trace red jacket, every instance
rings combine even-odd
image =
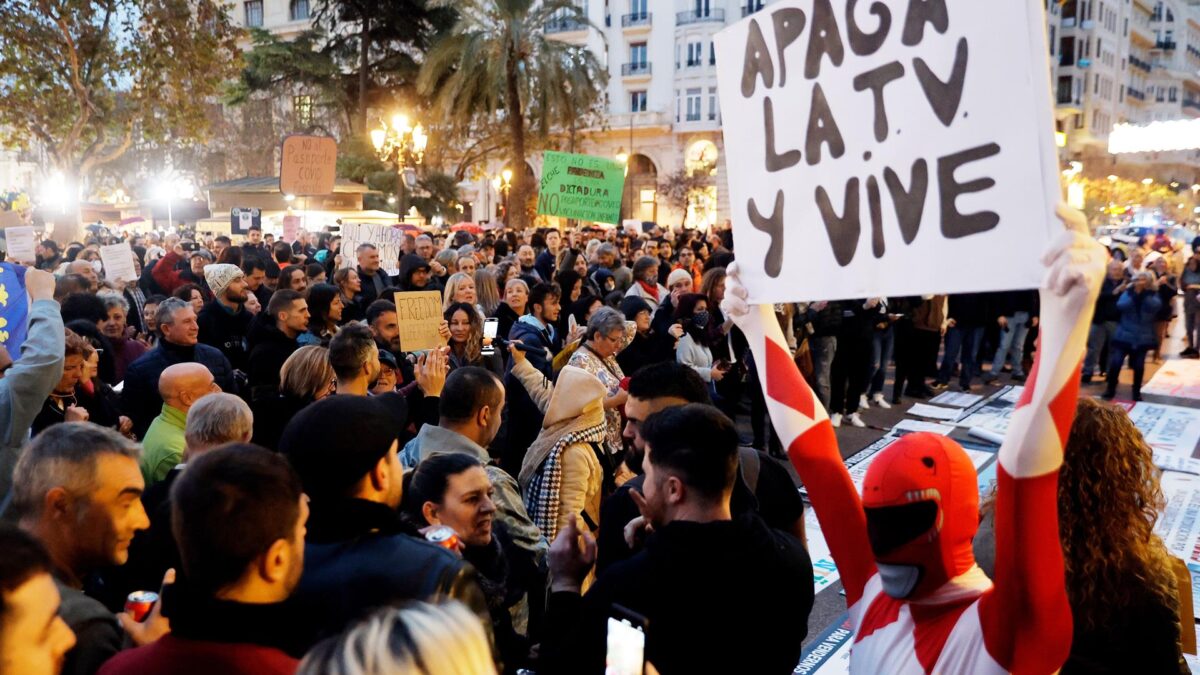
[[[245,643],[225,643],[184,639],[168,634],[154,643],[119,653],[101,667],[98,675],[213,675],[294,675],[300,662],[275,648]]]

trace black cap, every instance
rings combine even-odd
[[[388,349],[379,349],[379,358],[381,365],[387,365],[393,370],[399,370],[398,362],[394,354],[392,354]]]
[[[342,496],[365,476],[387,453],[397,439],[400,427],[391,409],[374,398],[350,395],[332,395],[310,404],[293,417],[284,430],[278,446],[300,476],[306,493],[313,498]]]

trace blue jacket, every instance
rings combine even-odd
[[[1148,290],[1136,295],[1132,288],[1123,293],[1116,303],[1120,314],[1118,328],[1113,337],[1114,341],[1127,343],[1137,347],[1149,347],[1156,343],[1156,335],[1154,325],[1156,315],[1162,304],[1162,300],[1154,293]]]
[[[235,393],[232,367],[228,359],[216,348],[202,343],[189,347],[179,346],[161,339],[159,345],[136,360],[127,368],[122,394],[122,410],[133,421],[134,431],[139,438],[143,436],[154,418],[161,410],[163,402],[158,389],[159,378],[166,368],[177,363],[195,362],[205,366],[212,372],[216,383],[225,392]]]
[[[29,315],[29,328],[19,356],[13,365],[0,380],[0,503],[4,502],[11,487],[12,474],[20,449],[28,439],[31,425],[41,409],[45,400],[62,377],[64,358],[64,327],[57,301],[51,300],[39,300],[32,303]]]

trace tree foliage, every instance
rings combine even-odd
[[[118,160],[137,142],[186,146],[205,142],[210,126],[204,102],[218,94],[224,82],[236,75],[240,62],[236,41],[240,33],[220,3],[210,0],[6,0],[0,24],[0,143],[24,148],[40,143],[58,169],[85,182],[99,166]]]
[[[470,139],[505,129],[510,165],[515,170],[510,203],[528,203],[534,185],[519,168],[525,164],[528,140],[543,142],[555,131],[574,128],[579,119],[593,112],[599,104],[607,74],[590,50],[554,39],[546,34],[546,27],[565,19],[590,26],[583,11],[569,0],[434,0],[435,6],[453,6],[460,16],[450,33],[440,40],[427,55],[418,80],[418,93],[432,98],[431,110],[435,119],[442,121],[444,133],[457,138]],[[511,224],[523,228],[529,221],[528,209],[513,209]]]
[[[389,109],[414,99],[414,84],[419,68],[419,55],[428,49],[433,40],[454,22],[454,12],[447,8],[429,8],[425,0],[317,0],[314,6],[313,27],[290,41],[261,30],[252,31],[252,46],[245,56],[245,67],[227,101],[236,105],[244,104],[256,94],[287,95],[301,92],[314,97],[314,105],[331,112],[348,135],[365,135],[370,125],[367,115],[370,108]]]

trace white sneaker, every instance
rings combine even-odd
[[[842,419],[842,414],[838,413],[834,413],[829,418],[832,426],[836,428],[840,427]]]
[[[846,420],[853,426],[858,428],[862,428],[867,427],[865,423],[861,418],[858,412],[846,416]]]
[[[870,407],[867,396],[861,393],[859,401],[859,409],[869,409]]]
[[[884,398],[882,393],[876,393],[871,400],[874,405],[882,409],[889,409],[892,407]]]

